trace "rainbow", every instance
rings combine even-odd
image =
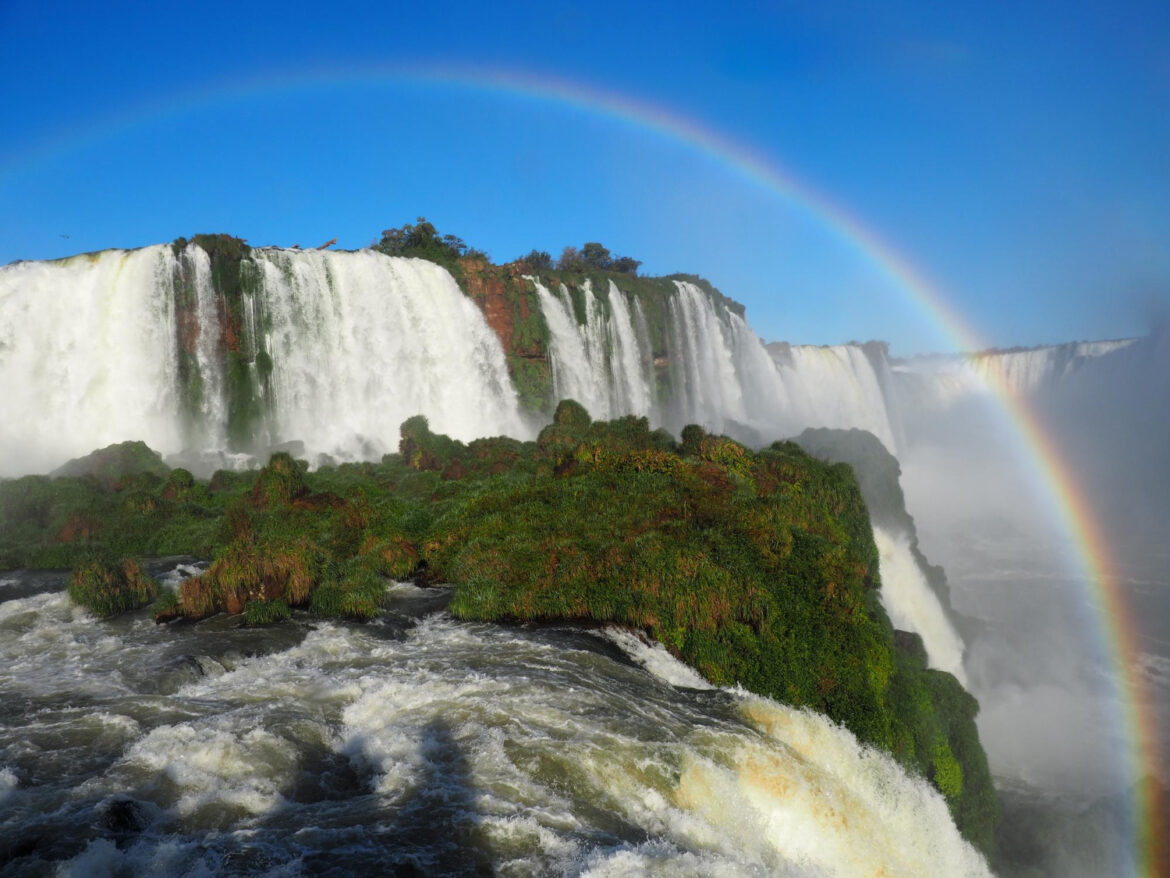
[[[678,142],[801,209],[865,259],[953,342],[957,351],[977,351],[989,347],[950,304],[938,286],[845,207],[802,182],[779,162],[691,119],[655,105],[543,74],[444,65],[428,67],[375,66],[355,69],[282,72],[241,79],[131,107],[80,132],[75,129],[10,156],[0,164],[0,184],[20,167],[83,149],[102,140],[155,122],[208,107],[313,88],[379,84],[448,86],[467,91],[511,95],[578,109]],[[1034,465],[1056,517],[1072,542],[1107,653],[1119,672],[1124,730],[1129,743],[1126,766],[1137,791],[1133,805],[1135,873],[1156,876],[1170,859],[1167,840],[1161,837],[1161,828],[1170,825],[1151,779],[1161,775],[1157,728],[1141,678],[1132,670],[1137,652],[1136,628],[1117,579],[1104,534],[1059,447],[1024,403],[999,378],[991,377],[988,384]]]

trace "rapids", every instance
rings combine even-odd
[[[739,691],[712,689],[661,649],[624,632],[587,633],[569,628],[525,629],[455,622],[443,612],[444,592],[390,584],[390,610],[369,625],[311,622],[304,616],[268,629],[248,629],[223,616],[194,625],[157,626],[142,612],[100,624],[68,602],[58,577],[42,575],[10,599],[21,573],[0,586],[0,831],[7,874],[204,874],[224,870],[281,875],[365,872],[420,874],[487,872],[509,875],[986,875],[986,864],[955,830],[941,796],[824,718]],[[193,571],[170,565],[170,583]]]

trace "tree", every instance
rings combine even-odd
[[[435,226],[423,217],[418,217],[415,224],[405,224],[401,227],[384,230],[380,241],[374,245],[375,249],[392,256],[406,256],[423,258],[449,266],[454,261],[467,256],[487,258],[483,252],[470,247],[460,238],[452,234],[440,235]]]
[[[565,271],[580,271],[584,266],[583,260],[580,252],[576,247],[570,246],[566,246],[563,250],[557,264],[558,270]]]
[[[534,249],[517,261],[525,263],[533,270],[551,270],[553,267],[553,261],[551,255],[546,251],[538,251]]]
[[[582,252],[582,257],[584,262],[589,267],[601,270],[609,270],[612,266],[612,258],[609,250],[598,242],[586,242],[583,247]]]
[[[634,275],[636,276],[639,268],[642,262],[627,256],[616,257],[612,262],[612,270],[618,272]]]

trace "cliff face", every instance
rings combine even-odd
[[[461,288],[483,313],[488,325],[500,340],[504,350],[510,375],[525,409],[536,412],[547,411],[552,401],[552,383],[548,344],[548,328],[531,284],[524,277],[526,266],[522,263],[513,263],[501,266],[494,265],[480,258],[470,257],[461,260],[455,274]]]

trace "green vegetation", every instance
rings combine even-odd
[[[101,618],[107,618],[145,606],[153,600],[158,592],[157,583],[143,573],[138,562],[133,559],[125,559],[119,562],[100,557],[92,557],[75,568],[68,585],[68,594],[73,601],[86,608]]]
[[[952,606],[949,586],[943,569],[930,563],[920,550],[914,521],[907,511],[900,482],[901,470],[897,458],[887,450],[877,437],[866,431],[854,429],[809,428],[793,440],[812,455],[827,461],[848,463],[854,469],[873,524],[908,535],[911,553],[924,573],[931,588],[938,598],[948,619],[966,639],[976,634],[978,622],[955,611]]]
[[[524,256],[520,257],[516,262],[523,263],[529,271],[550,270],[553,268],[553,261],[551,255],[546,251],[539,251],[534,249]]]
[[[989,855],[994,851],[999,805],[985,755],[979,742],[975,719],[979,707],[977,700],[964,689],[951,674],[926,668],[926,654],[919,636],[905,632],[896,632],[895,672],[890,681],[889,702],[895,716],[893,753],[899,760],[930,780],[944,794],[953,817],[967,839]]]
[[[627,256],[612,256],[609,250],[598,242],[586,242],[580,250],[572,246],[565,247],[557,265],[559,271],[582,271],[595,270],[635,275],[642,262]]]
[[[429,260],[445,267],[458,277],[458,263],[462,258],[486,259],[486,254],[467,245],[459,237],[450,234],[440,235],[435,226],[423,217],[418,217],[416,224],[407,223],[401,227],[384,230],[379,241],[372,248],[391,256],[413,257]]]
[[[262,400],[271,370],[271,361],[263,346],[263,339],[252,337],[247,311],[254,307],[254,296],[262,281],[261,271],[251,258],[251,249],[244,239],[224,234],[199,234],[190,239],[179,238],[172,242],[172,250],[177,256],[190,244],[198,245],[208,255],[211,273],[210,280],[217,302],[220,336],[216,344],[225,365],[227,400],[227,432],[232,447],[238,450],[252,450],[264,416]],[[198,304],[197,272],[189,260],[181,260],[176,268],[173,280],[179,345],[178,374],[182,400],[190,428],[197,428],[204,401],[204,378],[200,372],[196,349],[202,328],[197,314]]]
[[[996,801],[974,723],[977,704],[949,674],[927,669],[919,639],[894,632],[880,604],[877,556],[865,503],[851,467],[819,461],[787,441],[756,452],[690,425],[680,443],[636,416],[595,423],[577,402],[563,401],[535,443],[496,437],[465,443],[432,432],[421,415],[402,423],[399,451],[376,462],[311,471],[287,454],[277,453],[258,473],[218,473],[205,484],[181,470],[132,474],[113,482],[90,475],[57,478],[31,477],[0,483],[0,520],[5,523],[0,565],[77,564],[75,597],[103,615],[146,603],[155,592],[141,585],[134,566],[92,562],[92,558],[188,553],[212,559],[211,566],[153,607],[159,621],[232,613],[255,625],[278,621],[297,608],[322,616],[368,619],[378,615],[389,580],[452,584],[451,613],[460,618],[490,621],[609,623],[642,630],[718,685],[733,685],[822,712],[936,784],[968,839],[990,851],[997,817]]]

